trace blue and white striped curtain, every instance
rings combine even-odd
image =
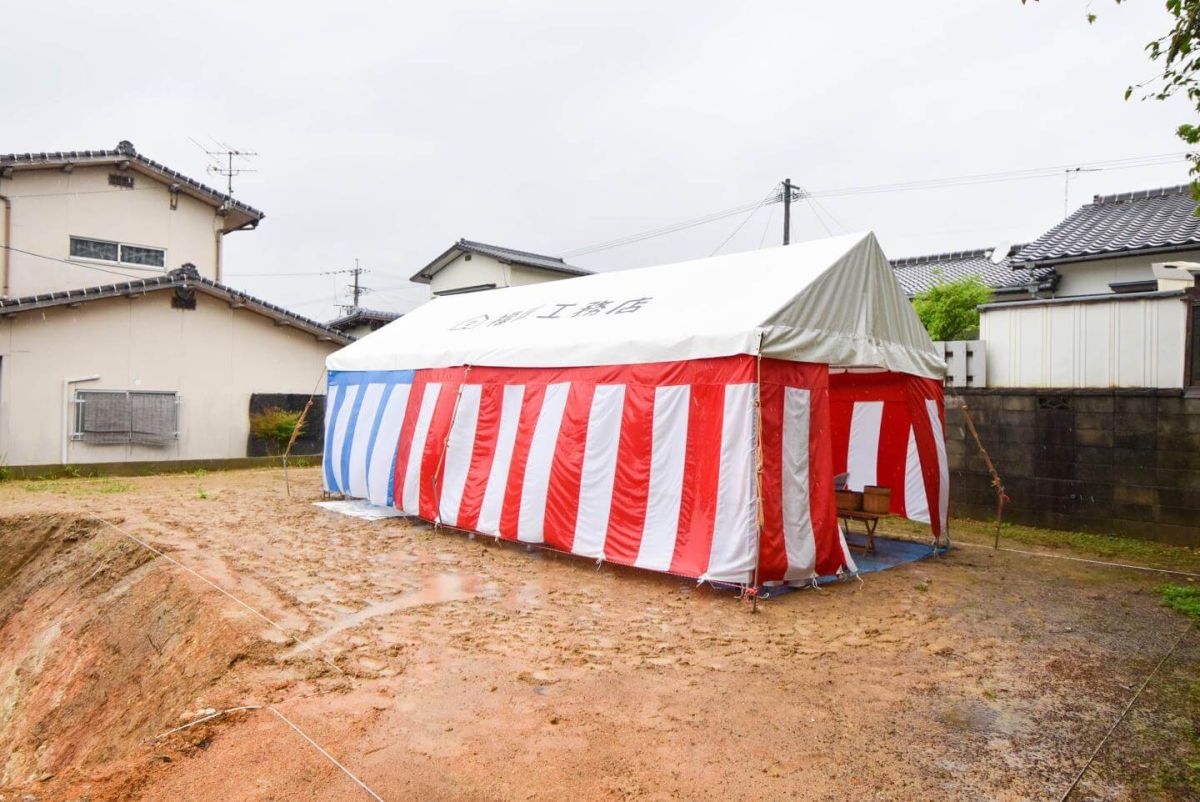
[[[398,439],[414,377],[414,371],[330,371],[326,401],[324,464],[324,487],[326,491],[367,499],[374,505],[392,506],[393,477]]]

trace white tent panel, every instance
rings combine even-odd
[[[327,358],[329,370],[344,371],[419,369],[466,365],[546,368],[678,361],[745,354],[846,367],[873,367],[941,379],[945,365],[900,287],[873,233],[861,233],[787,246],[661,266],[596,274],[578,278],[435,299]]]

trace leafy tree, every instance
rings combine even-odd
[[[1152,61],[1161,63],[1162,73],[1154,79],[1129,86],[1125,92],[1125,100],[1131,99],[1135,92],[1146,90],[1141,99],[1164,100],[1178,94],[1183,95],[1194,107],[1200,117],[1200,0],[1166,0],[1165,7],[1173,21],[1172,28],[1163,36],[1148,43],[1145,48]],[[1177,136],[1190,146],[1200,145],[1200,125],[1184,123],[1177,128]],[[1193,198],[1200,204],[1200,153],[1191,153],[1188,158],[1192,163],[1191,173],[1194,178],[1192,188]],[[1091,13],[1089,1],[1087,18],[1088,24],[1097,22],[1097,14]],[[1127,0],[1113,0],[1119,5]],[[1029,0],[1021,0],[1023,6]]]
[[[947,281],[942,273],[937,271],[934,285],[914,297],[913,304],[918,315],[933,340],[942,341],[973,339],[978,336],[980,315],[977,306],[991,299],[991,291],[978,275]]]

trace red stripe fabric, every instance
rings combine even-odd
[[[826,366],[793,363],[740,356],[678,363],[557,369],[455,368],[417,371],[400,430],[394,497],[401,500],[411,443],[428,383],[442,384],[421,454],[419,494],[421,517],[434,520],[446,466],[440,464],[463,378],[481,386],[478,416],[468,466],[457,464],[455,481],[463,481],[457,526],[477,531],[498,441],[505,387],[524,386],[509,470],[492,491],[504,490],[502,506],[495,495],[488,497],[489,508],[500,510],[500,537],[517,538],[526,468],[548,384],[571,383],[549,465],[542,533],[546,546],[570,552],[575,546],[581,481],[587,456],[588,426],[598,384],[624,387],[619,436],[611,423],[617,464],[605,533],[601,507],[593,503],[590,555],[596,556],[602,535],[605,560],[634,566],[640,553],[653,553],[673,573],[698,578],[709,568],[722,489],[721,465],[725,402],[730,384],[753,385],[761,368],[761,406],[763,530],[758,549],[760,582],[794,579],[800,567],[787,564],[789,543],[794,553],[806,523],[791,523],[785,537],[783,519],[784,409],[805,409],[808,415],[807,466],[812,545],[818,574],[833,574],[844,567],[832,490],[833,473],[845,469],[852,405],[857,400],[884,401],[877,482],[893,488],[893,510],[903,514],[905,465],[909,431],[915,432],[934,527],[942,526],[938,504],[940,478],[935,441],[925,403],[932,398],[941,410],[941,389],[936,383],[897,374],[829,374]],[[664,531],[661,518],[668,502],[657,500],[655,533],[675,542],[643,543],[654,451],[654,409],[658,387],[688,385],[686,444],[680,444],[680,420],[655,471],[676,481],[682,474],[677,521]],[[684,465],[663,466],[667,453],[683,456]],[[802,401],[794,389],[788,402],[788,387],[806,391]],[[467,460],[466,451],[456,448],[457,460]]]
[[[484,384],[481,388],[479,415],[476,427],[474,448],[459,510],[458,527],[467,530],[476,530],[498,437],[504,386],[497,384]]]
[[[470,383],[527,384],[548,384],[566,382],[583,382],[595,384],[640,384],[654,387],[667,385],[748,383],[755,380],[755,359],[745,356],[643,364],[561,368],[508,368],[471,366]],[[457,383],[462,381],[463,368],[438,368],[418,371],[418,376],[429,382]]]
[[[685,466],[676,543],[670,569],[672,573],[688,576],[699,576],[707,572],[712,544],[718,494],[725,394],[725,384],[693,384],[691,389]]]
[[[393,507],[402,508],[403,485],[410,453],[413,435],[427,382],[421,376],[421,372],[416,372],[409,395],[406,409],[399,435],[397,455],[393,480]]]
[[[816,548],[816,572],[823,576],[833,575],[844,568],[845,562],[836,510],[828,380],[828,371],[821,369],[812,379],[810,399],[811,411],[809,434],[809,481],[812,519]]]
[[[459,393],[463,372],[459,370],[456,383],[443,383],[431,418],[422,456],[419,481],[419,499],[420,517],[430,520],[436,520],[438,516],[438,501],[441,491],[441,483],[445,468],[442,463],[446,448],[447,440]]]
[[[830,438],[831,431],[828,366],[763,359],[761,369],[761,387],[764,527],[760,549],[759,581],[776,581],[784,579],[788,566],[783,530],[782,485],[783,414],[786,387],[803,388],[809,390],[809,502],[817,574],[826,576],[835,574],[846,566],[841,548],[833,489],[833,453]]]
[[[909,412],[913,422],[913,430],[921,465],[929,511],[932,531],[937,534],[943,532],[939,502],[940,472],[937,449],[934,439],[932,424],[926,404],[926,400],[934,400],[938,403],[939,423],[944,413],[942,403],[941,388],[931,380],[914,377],[909,377],[905,386]]]
[[[533,435],[545,395],[546,383],[533,384],[527,382],[509,472],[499,530],[500,536],[506,539],[516,539],[517,536],[521,497],[526,467]]]
[[[783,418],[785,386],[764,376],[760,389],[762,461],[761,490],[763,522],[759,555],[759,582],[783,580],[787,569],[787,558],[784,537],[782,499]]]
[[[621,564],[633,565],[638,553],[645,520],[650,473],[655,387],[641,384],[629,384],[626,390],[608,533],[605,543],[604,555],[607,560]]]
[[[572,382],[561,422],[549,479],[544,519],[543,542],[554,548],[570,551],[573,543],[589,417],[596,387],[593,383]]]
[[[942,525],[938,501],[941,481],[936,447],[925,403],[926,399],[936,400],[940,413],[943,409],[942,387],[935,381],[910,375],[889,372],[836,374],[829,378],[833,412],[831,418],[834,429],[832,440],[836,470],[845,470],[851,414],[854,402],[883,401],[876,483],[891,488],[891,514],[908,517],[908,505],[905,498],[905,471],[910,431],[916,442],[933,531],[940,531]]]

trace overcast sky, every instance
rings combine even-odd
[[[993,245],[1033,237],[1063,217],[1063,175],[922,190],[820,196],[821,191],[1181,153],[1174,127],[1191,118],[1182,102],[1124,102],[1125,86],[1155,75],[1142,47],[1170,25],[1161,0],[1090,3],[1100,20],[1088,26],[1086,0],[1052,0],[1022,8],[1018,0],[707,2],[525,2],[172,4],[99,2],[10,3],[0,53],[5,109],[0,118],[0,152],[108,148],[127,138],[144,154],[205,182],[206,157],[190,138],[258,151],[250,172],[235,179],[236,197],[267,212],[260,229],[226,238],[228,282],[322,320],[334,314],[335,277],[309,275],[362,263],[374,292],[362,305],[405,310],[428,294],[406,279],[460,237],[555,255],[759,200],[785,175],[819,197],[820,211],[806,201],[794,207],[793,242],[848,230],[874,229],[891,257]],[[742,215],[570,260],[590,269],[617,269],[708,256],[744,221]],[[1099,194],[1185,182],[1188,169],[1182,159],[1172,163],[1078,174],[1071,180],[1071,209]],[[781,208],[770,205],[758,211],[722,249],[731,253],[781,241]]]

